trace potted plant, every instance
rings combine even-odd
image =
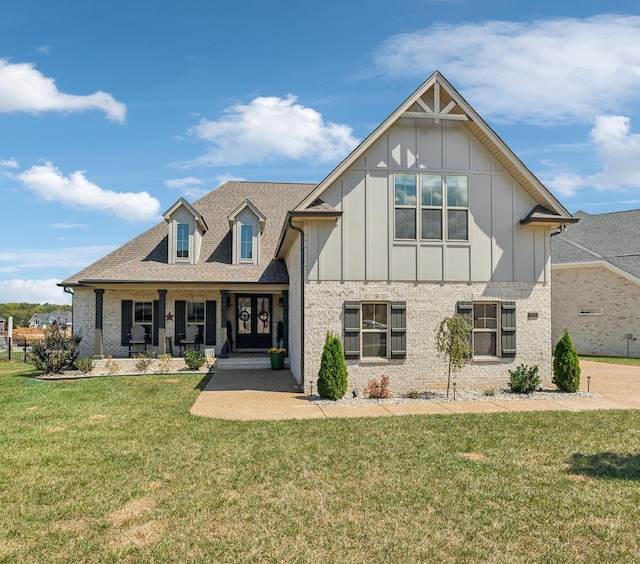
[[[287,352],[286,348],[277,348],[275,347],[268,350],[269,356],[270,356],[271,368],[274,370],[279,370],[284,369],[284,364],[286,353]]]

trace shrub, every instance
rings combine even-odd
[[[553,363],[554,381],[557,387],[562,391],[573,393],[579,390],[580,382],[580,375],[581,371],[577,354],[567,330],[565,329],[564,334],[555,346]]]
[[[337,335],[328,332],[326,338],[321,360],[321,366],[318,375],[317,387],[320,397],[335,400],[341,399],[346,394],[348,382],[347,371],[342,345]]]
[[[448,364],[447,399],[449,396],[452,372],[459,371],[473,355],[473,351],[470,340],[471,330],[471,325],[461,316],[455,315],[452,317],[448,317],[442,320],[439,326],[436,336],[436,343],[439,354]]]
[[[119,371],[120,367],[119,363],[113,359],[111,355],[109,355],[106,361],[104,366],[105,368],[109,374],[114,374]]]
[[[47,374],[51,373],[58,374],[72,367],[78,354],[77,347],[82,337],[75,335],[70,337],[61,331],[56,324],[46,328],[43,340],[32,344],[30,358],[35,367]]]
[[[84,357],[75,361],[75,365],[78,370],[84,373],[90,373],[92,369],[93,359],[90,357]]]
[[[184,360],[187,366],[191,370],[199,370],[202,366],[205,360],[203,355],[200,350],[192,349],[187,349],[184,354]]]
[[[509,370],[510,377],[509,386],[512,392],[517,393],[532,393],[540,385],[541,381],[538,372],[539,369],[537,365],[529,366],[522,364],[514,370]]]
[[[411,399],[418,399],[422,397],[422,394],[418,391],[414,389],[412,389],[405,393],[405,397]]]
[[[136,358],[135,367],[139,372],[146,372],[148,368],[151,364],[153,360],[153,353],[146,351],[148,352],[139,353]]]
[[[389,388],[389,378],[387,375],[383,375],[379,382],[374,379],[370,380],[367,386],[366,393],[370,398],[381,399],[389,398],[391,395]]]
[[[484,389],[483,392],[484,396],[491,397],[495,396],[495,389],[491,388],[487,388],[489,389]]]
[[[159,363],[158,369],[161,374],[165,374],[170,372],[172,368],[172,355],[167,353],[158,357]]]

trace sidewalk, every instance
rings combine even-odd
[[[486,413],[551,410],[562,411],[581,411],[597,409],[640,409],[640,366],[601,363],[581,360],[581,389],[586,391],[588,380],[590,376],[590,391],[604,395],[596,398],[538,399],[515,401],[495,401],[423,403],[419,402],[392,404],[371,403],[366,405],[344,406],[321,406],[309,401],[299,388],[289,371],[255,370],[218,370],[194,403],[190,413],[205,417],[238,420],[271,420],[344,417],[368,417],[425,414]]]

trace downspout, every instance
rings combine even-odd
[[[305,382],[304,373],[305,364],[304,359],[305,335],[304,315],[305,307],[305,300],[304,296],[305,288],[304,284],[305,276],[305,263],[304,240],[304,231],[300,228],[293,225],[291,216],[289,216],[288,225],[291,229],[299,233],[300,233],[300,262],[301,260],[300,269],[301,269],[300,276],[301,291],[300,300],[300,374],[301,380],[300,385],[303,391]]]

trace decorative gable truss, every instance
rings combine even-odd
[[[202,237],[208,228],[201,214],[182,197],[170,208],[162,216],[168,224],[168,264],[175,264],[182,263],[189,264],[197,264],[201,247]]]
[[[260,237],[264,230],[266,219],[265,215],[261,213],[259,209],[247,199],[228,215],[229,227],[232,233],[232,264],[249,264],[256,265],[260,264]]]

